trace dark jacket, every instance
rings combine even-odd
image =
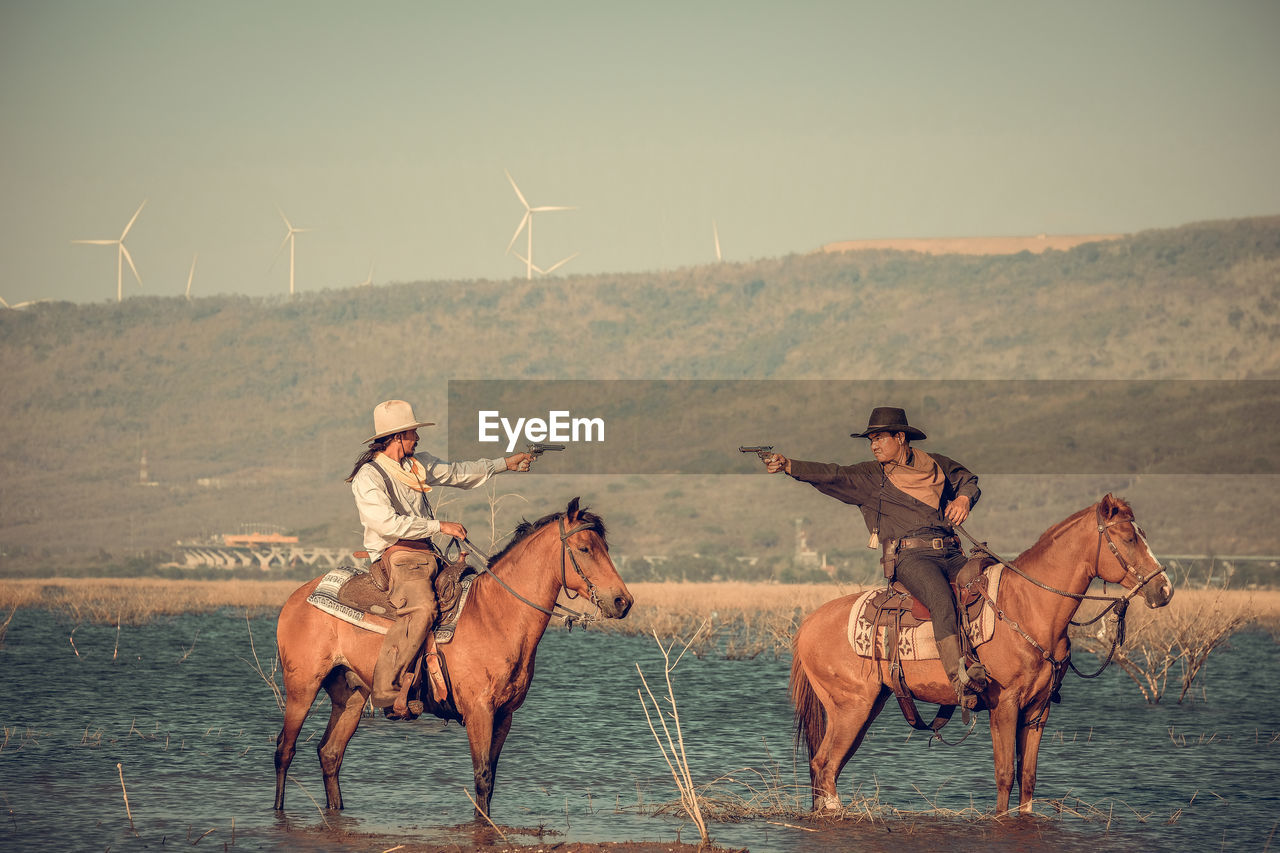
[[[868,531],[878,530],[880,540],[898,539],[907,536],[939,536],[949,534],[952,530],[943,515],[948,504],[959,495],[968,497],[972,508],[981,496],[977,477],[956,461],[936,453],[928,453],[942,469],[946,481],[943,490],[939,507],[935,509],[898,489],[889,481],[880,463],[869,461],[846,466],[797,460],[791,460],[791,477],[808,483],[824,494],[860,508]]]

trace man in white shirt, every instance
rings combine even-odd
[[[385,637],[376,666],[371,701],[375,707],[391,708],[385,713],[392,718],[408,718],[407,695],[413,679],[404,675],[435,620],[437,605],[433,581],[442,559],[430,538],[438,532],[462,541],[468,533],[461,523],[436,520],[426,494],[436,485],[471,489],[503,471],[528,472],[534,457],[524,452],[509,457],[450,463],[425,453],[415,455],[419,428],[435,424],[417,421],[409,403],[393,399],[379,404],[374,411],[375,434],[366,443],[370,446],[356,462],[348,478],[364,530],[364,541],[375,582],[387,591],[399,617]]]

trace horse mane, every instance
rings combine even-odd
[[[490,558],[487,565],[492,567],[510,552],[513,548],[545,526],[566,517],[566,513],[562,511],[545,515],[533,522],[523,519],[516,528],[511,538],[504,547]],[[584,509],[577,514],[575,524],[586,525],[586,529],[591,530],[599,534],[602,540],[606,539],[607,533],[605,525],[601,517]]]
[[[1067,527],[1075,522],[1082,516],[1096,512],[1097,504],[1093,504],[1078,511],[1062,521],[1055,524],[1046,530],[1034,544],[1015,558],[1014,562],[1020,562],[1025,558],[1035,559],[1043,552],[1048,549]],[[1132,508],[1124,498],[1113,498],[1117,513],[1124,520],[1131,520],[1135,517]]]

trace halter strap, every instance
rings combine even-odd
[[[523,603],[550,616],[561,616],[570,631],[575,624],[587,624],[601,620],[600,615],[590,615],[571,609],[557,602],[550,609],[530,600],[515,590],[500,577],[491,571],[489,567],[490,556],[468,538],[462,541],[470,550],[483,560],[484,565],[476,570],[478,574],[488,574],[511,595]],[[565,554],[569,551],[568,538],[578,532],[590,528],[591,524],[580,524],[566,532],[562,517],[559,522],[561,545],[561,560],[562,586],[567,592]],[[578,574],[588,585],[589,599],[599,607],[595,586],[580,568],[574,556],[569,552],[569,558]],[[581,596],[566,596],[572,599]]]

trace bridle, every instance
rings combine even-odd
[[[1125,635],[1125,617],[1129,603],[1147,584],[1167,571],[1163,565],[1150,575],[1144,575],[1123,555],[1111,536],[1110,528],[1125,523],[1131,523],[1141,540],[1145,543],[1145,534],[1132,516],[1106,521],[1102,515],[1101,501],[1095,508],[1098,542],[1095,559],[1095,577],[1101,559],[1102,547],[1104,541],[1124,572],[1136,581],[1135,585],[1122,596],[1096,595],[1070,592],[1058,589],[1028,575],[1011,562],[1003,559],[972,537],[959,525],[954,526],[974,545],[975,550],[984,553],[1032,584],[1061,596],[1078,600],[1097,600],[1110,602],[1099,614],[1084,622],[1069,621],[1071,626],[1086,627],[1108,616],[1114,626],[1109,632],[1113,637],[1110,650],[1105,659],[1096,671],[1087,675],[1074,666],[1069,649],[1063,660],[1057,660],[1014,621],[1006,615],[994,600],[988,598],[998,617],[1024,638],[1056,671],[1063,672],[1068,665],[1079,677],[1089,679],[1098,677],[1110,664],[1117,649],[1123,644]]]
[[[581,597],[581,594],[573,594],[567,584],[567,573],[566,556],[567,562],[571,562],[575,571],[587,586],[588,599],[599,608],[600,604],[595,585],[581,569],[573,552],[573,548],[569,545],[568,540],[574,534],[590,528],[591,523],[582,523],[566,531],[563,516],[558,521],[561,543],[561,578],[566,598],[572,600]]]
[[[597,614],[585,614],[567,607],[557,602],[549,609],[528,599],[516,591],[501,578],[489,570],[489,556],[481,549],[468,539],[464,539],[463,544],[484,561],[484,566],[477,569],[479,574],[487,573],[510,594],[523,603],[550,616],[560,615],[569,631],[576,624],[587,624],[603,620],[600,614],[600,603],[595,585],[580,567],[568,541],[571,536],[592,527],[592,523],[584,522],[566,530],[564,516],[558,519],[559,534],[561,545],[561,585],[570,601],[582,596],[571,593],[567,584],[567,567],[571,562],[576,572],[586,584],[588,598],[597,608]]]
[[[1136,579],[1137,583],[1119,600],[1126,604],[1150,582],[1167,571],[1161,564],[1159,570],[1149,575],[1144,575],[1135,568],[1121,552],[1111,537],[1110,528],[1123,523],[1131,523],[1142,542],[1146,543],[1145,533],[1132,517],[1105,522],[1102,517],[1101,504],[1096,507],[1097,526],[1099,533],[1099,540],[1095,565],[1100,561],[1102,544],[1104,540],[1112,554],[1126,574]]]
[[[1094,595],[1083,593],[1073,593],[1059,589],[1030,576],[1017,567],[1012,561],[1005,560],[990,550],[985,543],[978,542],[959,525],[954,526],[974,545],[975,550],[986,554],[1034,585],[1063,597],[1072,598],[1078,601],[1095,600],[1112,602],[1099,615],[1085,622],[1070,622],[1076,626],[1085,626],[1093,623],[1110,610],[1122,604],[1126,606],[1147,584],[1167,571],[1163,565],[1150,575],[1143,575],[1124,556],[1112,538],[1109,528],[1125,523],[1132,523],[1140,538],[1145,543],[1145,534],[1132,517],[1116,519],[1108,522],[1102,518],[1101,503],[1095,507],[1098,535],[1097,552],[1095,558],[1095,573],[1100,560],[1104,541],[1126,574],[1136,579],[1135,586],[1122,596]]]

